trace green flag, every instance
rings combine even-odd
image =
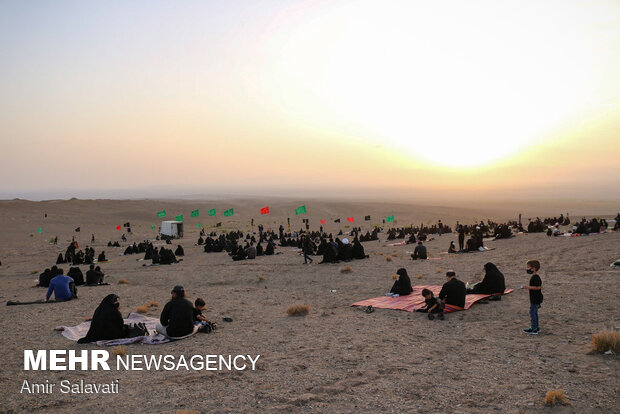
[[[40,233],[38,234],[42,233],[42,229],[40,226],[37,231],[37,233]]]
[[[208,215],[210,216],[214,216],[216,215],[216,211],[215,209],[212,209],[208,210]]]
[[[155,227],[155,226],[153,223],[151,226],[151,229],[154,229]]]
[[[198,217],[199,215],[199,209],[197,209],[191,212],[191,217]]]
[[[199,222],[196,226],[198,227],[196,228],[200,228],[201,226],[201,225]]]
[[[175,220],[178,221],[183,221],[183,216],[182,214],[180,215],[175,216]]]
[[[394,222],[394,217],[393,215],[391,216],[386,217],[386,222]]]
[[[157,212],[157,216],[161,218],[166,216],[166,211],[164,208],[164,210]]]
[[[296,207],[295,213],[296,211],[296,215],[304,213],[306,213],[306,206],[304,205],[302,206],[301,206],[297,208]]]
[[[224,212],[224,216],[228,217],[229,216],[233,216],[234,212],[234,208],[230,208],[232,209],[227,210]]]

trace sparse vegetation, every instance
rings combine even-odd
[[[349,266],[343,266],[345,267],[341,267],[340,270],[341,273],[350,273],[352,272],[352,268]]]
[[[127,348],[123,345],[118,345],[120,346],[116,346],[111,349],[110,353],[115,356],[117,355],[124,356],[126,353]]]
[[[146,305],[150,308],[151,307],[157,307],[159,306],[159,302],[155,301],[151,301]]]
[[[549,390],[546,394],[544,400],[545,405],[555,406],[557,404],[561,404],[565,405],[569,404],[567,400],[563,390]]]
[[[137,312],[142,313],[147,313],[148,309],[149,309],[147,305],[145,305],[137,307]]]
[[[130,284],[130,282],[125,279],[119,279],[118,282],[118,284]]]
[[[423,275],[421,274],[417,274],[416,277],[418,279],[422,279]]]
[[[387,256],[386,257],[386,261],[390,262],[392,261],[392,257],[393,256],[389,255]]]
[[[608,330],[605,330],[592,335],[592,345],[595,350],[599,352],[606,352],[610,350],[617,353],[620,353],[620,332]]]
[[[391,277],[393,279],[398,279],[398,275],[396,274],[392,274]]]
[[[310,306],[306,304],[302,304],[300,305],[293,305],[288,307],[286,311],[289,316],[306,316],[310,311]]]
[[[257,275],[257,279],[259,283],[260,282],[264,280],[265,279],[264,276],[260,275]]]

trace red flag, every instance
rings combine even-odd
[[[321,219],[320,222],[323,226],[325,224],[325,220],[323,219]]]
[[[264,215],[269,214],[269,207],[267,206],[265,207],[260,209],[261,215]]]
[[[354,218],[352,217],[348,217],[347,220],[349,222],[354,222]]]
[[[119,226],[118,224],[116,227],[116,230],[120,230],[121,228],[120,224]]]

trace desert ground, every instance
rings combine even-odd
[[[397,226],[441,221],[453,227],[456,219],[468,224],[482,219],[515,220],[521,211],[523,218],[571,213],[571,217],[614,217],[620,205],[585,203],[558,209],[541,206],[491,205],[477,209],[351,201],[279,199],[271,203],[258,200],[185,201],[161,200],[114,200],[0,201],[0,322],[5,330],[0,342],[0,412],[175,412],[186,409],[201,413],[248,412],[439,412],[462,413],[501,412],[620,412],[619,356],[591,352],[592,335],[604,329],[620,329],[620,271],[609,266],[620,257],[620,232],[584,237],[548,237],[544,234],[519,234],[511,239],[486,242],[494,251],[452,255],[444,254],[455,234],[436,235],[427,245],[431,256],[442,260],[412,261],[407,253],[413,246],[387,246],[385,233],[376,241],[363,243],[369,259],[337,264],[303,264],[303,258],[291,247],[277,247],[282,254],[234,263],[226,253],[205,253],[197,243],[200,222],[208,232],[220,221],[222,230],[239,229],[251,233],[250,218],[274,230],[290,216],[292,230],[301,228],[301,218],[309,218],[312,229],[318,229],[320,219],[326,219],[326,232],[348,231],[346,217],[353,216],[364,231],[394,213]],[[53,328],[60,325],[76,325],[91,317],[102,298],[112,292],[120,296],[123,316],[152,300],[162,305],[148,310],[148,316],[158,317],[175,284],[184,285],[188,298],[205,297],[209,310],[205,315],[219,324],[216,332],[156,346],[129,345],[126,353],[151,355],[260,354],[256,371],[142,371],[23,371],[24,349],[100,349],[94,344],[80,345],[65,338]],[[501,301],[474,305],[471,309],[446,315],[445,321],[430,321],[423,314],[379,309],[369,315],[351,303],[385,294],[393,282],[391,275],[404,266],[415,284],[442,285],[447,269],[455,269],[458,278],[468,283],[480,280],[486,262],[494,262],[505,275],[507,287],[516,289]],[[101,265],[109,286],[78,288],[79,299],[67,302],[21,306],[3,306],[9,300],[29,301],[44,298],[46,289],[35,286],[39,273],[53,265],[74,235],[81,249],[88,245],[105,252],[110,261]],[[165,208],[169,218],[185,214],[185,237],[178,242],[186,251],[182,262],[168,266],[144,267],[140,255],[120,256],[126,244],[154,238],[160,221],[155,214]],[[119,380],[118,395],[20,394],[23,380],[57,382],[63,379],[103,383]],[[533,337],[522,332],[529,324],[527,292],[517,288],[529,280],[524,268],[526,259],[540,259],[545,300],[540,311],[541,334]],[[547,390],[562,389],[571,404],[548,408],[542,402]],[[114,227],[130,221],[133,231],[121,248],[107,248],[108,241],[120,241],[121,232]],[[288,305],[307,304],[312,309],[306,317],[287,317]],[[294,208],[305,203],[309,213],[295,216]],[[271,213],[261,218],[259,209],[269,204]],[[223,217],[223,209],[235,208],[233,217]],[[208,208],[217,208],[217,217],[207,217]],[[200,217],[192,218],[189,211],[200,208]],[[349,265],[353,272],[342,274],[339,269]],[[58,235],[57,247],[48,241]],[[131,284],[117,284],[123,278]]]

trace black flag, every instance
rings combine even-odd
[[[336,219],[335,218],[334,223],[339,223],[342,221],[340,219]]]
[[[371,220],[371,216],[370,215],[366,215],[365,217],[365,221],[369,221]]]
[[[130,227],[130,222],[127,222],[126,224],[125,222],[123,226],[126,227]]]
[[[75,230],[75,232],[80,232],[80,227],[77,227]]]

